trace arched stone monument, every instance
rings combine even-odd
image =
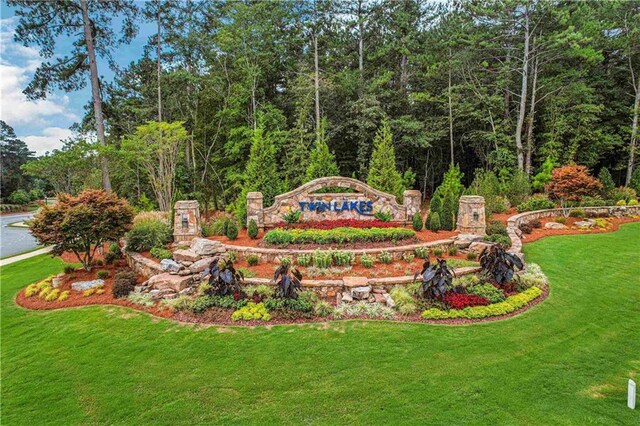
[[[485,199],[481,196],[464,195],[460,197],[459,203],[459,207],[456,230],[461,234],[471,234],[483,236],[486,234],[485,205]]]
[[[398,203],[395,196],[378,190],[356,179],[344,177],[335,176],[316,179],[301,186],[287,193],[276,196],[273,205],[265,208],[263,204],[263,195],[259,192],[251,192],[247,194],[247,227],[251,219],[255,220],[260,229],[269,228],[283,221],[282,216],[293,210],[301,211],[300,222],[309,221],[345,219],[374,219],[375,212],[382,211],[391,214],[391,221],[403,225],[409,223],[415,213],[420,211],[421,195],[420,191],[414,190],[404,191],[402,204]],[[325,188],[343,188],[352,190],[350,192],[324,193]]]

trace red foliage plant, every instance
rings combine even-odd
[[[451,308],[456,309],[462,309],[467,307],[483,305],[488,305],[488,299],[483,297],[471,294],[463,294],[451,292],[446,294],[445,294],[442,300],[446,304]]]
[[[602,188],[602,184],[595,178],[590,175],[586,166],[571,164],[562,167],[553,169],[552,174],[552,180],[546,185],[546,191],[550,197],[560,200],[575,201],[581,201],[583,196],[589,196],[597,194]]]
[[[386,222],[375,219],[370,220],[352,219],[336,219],[338,220],[316,221],[308,221],[292,224],[288,224],[284,222],[277,224],[276,227],[284,228],[311,229],[317,229],[328,230],[341,227],[362,228],[384,228],[397,227],[398,225],[390,222]]]
[[[67,194],[59,194],[58,203],[51,206],[45,206],[35,216],[30,225],[31,232],[41,244],[53,244],[53,254],[61,254],[66,251],[73,252],[86,270],[90,270],[91,265],[96,249],[103,246],[104,242],[117,241],[130,228],[133,217],[133,211],[125,199],[118,198],[115,194],[99,190],[87,190],[75,197]]]

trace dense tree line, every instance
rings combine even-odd
[[[143,57],[118,72],[114,82],[99,81],[82,128],[99,132],[104,119],[105,143],[91,153],[90,165],[100,164],[104,184],[137,201],[145,195],[154,196],[154,182],[144,170],[149,158],[140,158],[130,143],[141,139],[139,127],[150,121],[181,122],[185,132],[178,144],[174,198],[193,197],[215,208],[232,206],[261,180],[284,192],[335,166],[341,175],[367,180],[375,137],[390,138],[401,181],[431,195],[451,163],[458,164],[469,185],[477,168],[505,174],[520,170],[532,177],[549,164],[581,163],[596,172],[607,166],[616,185],[629,184],[637,164],[638,117],[640,106],[640,1],[583,2],[550,0],[453,1],[445,4],[407,0],[219,1],[157,1],[147,3],[142,10],[134,10],[130,3],[81,1],[64,2],[13,2],[21,18],[17,39],[51,52],[51,35],[66,25],[72,30],[84,24],[87,31],[69,61],[44,65],[26,91],[41,97],[53,86],[71,90],[78,88],[81,71],[95,79],[86,41],[93,38],[100,53],[109,57],[118,43],[128,43],[142,19],[155,23],[158,32],[149,39]],[[116,38],[110,18],[122,15],[123,37]],[[272,158],[274,166],[250,162],[253,153]],[[312,159],[330,164],[318,169]],[[395,183],[390,192],[401,191]]]

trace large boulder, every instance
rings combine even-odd
[[[160,290],[165,290],[169,289],[178,292],[190,286],[193,281],[193,275],[186,276],[176,275],[168,273],[161,273],[163,274],[156,275],[150,278],[146,283],[147,286],[153,289]]]
[[[188,269],[192,273],[199,273],[203,271],[208,268],[212,261],[213,261],[214,257],[207,257],[197,261],[190,265]]]
[[[454,242],[454,246],[460,249],[465,249],[469,247],[473,242],[482,241],[483,239],[482,235],[472,234],[459,234]]]
[[[161,260],[160,265],[163,271],[176,272],[177,272],[183,267],[179,263],[171,259],[165,259]]]
[[[480,253],[485,249],[490,247],[495,243],[480,241],[476,241],[471,243],[469,247],[469,251],[474,251],[472,252]]]
[[[213,240],[202,238],[194,238],[191,242],[190,248],[193,252],[199,256],[209,256],[218,253],[226,252],[222,246],[221,242]]]
[[[567,227],[566,225],[556,222],[548,222],[543,226],[547,229],[566,229]]]
[[[87,290],[93,288],[100,287],[104,285],[104,280],[100,279],[95,279],[97,280],[86,281],[82,281],[76,282],[71,284],[71,288],[74,290],[78,291],[82,291]]]
[[[595,220],[589,219],[583,219],[585,220],[575,222],[575,225],[581,228],[590,228],[594,226],[595,224]]]
[[[351,295],[353,299],[360,300],[367,300],[369,297],[371,293],[371,287],[367,286],[362,286],[364,287],[355,287],[351,289]]]
[[[173,252],[173,257],[177,262],[185,261],[196,262],[201,257],[198,255],[193,251],[189,249],[178,249]]]

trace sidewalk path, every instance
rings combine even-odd
[[[44,247],[44,248],[30,252],[0,260],[0,266],[5,266],[12,263],[16,262],[36,256],[43,254],[49,253],[52,249],[52,247]]]

